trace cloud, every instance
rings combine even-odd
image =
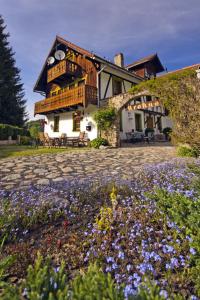
[[[32,88],[56,34],[58,34],[71,41],[85,48],[110,59],[119,51],[123,51],[125,55],[126,61],[128,63],[153,52],[158,52],[165,64],[167,64],[169,69],[179,67],[200,61],[200,54],[198,50],[200,46],[200,31],[199,26],[200,4],[199,0],[182,1],[182,0],[108,0],[42,0],[0,0],[1,4],[1,11],[11,35],[10,40],[11,44],[16,52],[16,58],[17,64],[22,70],[22,79],[25,84],[29,110],[31,115],[34,101],[42,96],[33,93]]]

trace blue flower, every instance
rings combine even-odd
[[[118,257],[119,258],[123,260],[125,257],[124,252],[120,251],[119,250]]]

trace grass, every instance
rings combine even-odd
[[[74,148],[70,147],[66,148],[45,148],[41,147],[37,148],[34,148],[30,146],[9,145],[8,145],[6,146],[0,146],[0,159],[9,157],[26,156],[30,156],[44,154],[50,154],[59,153],[63,152],[81,150],[86,149],[88,148]]]

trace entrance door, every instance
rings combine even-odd
[[[147,128],[152,128],[152,130],[154,126],[153,125],[153,117],[152,116],[148,116],[147,119]]]

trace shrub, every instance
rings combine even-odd
[[[102,146],[106,146],[108,145],[108,141],[106,139],[99,137],[97,138],[96,138],[90,142],[90,146],[94,148],[99,148],[102,144]]]
[[[99,109],[94,115],[94,119],[98,126],[100,130],[106,130],[111,127],[116,117],[116,113],[114,108],[111,108],[107,107],[109,108]]]
[[[31,138],[27,136],[20,136],[20,144],[23,145],[30,145],[31,143]]]
[[[199,156],[199,152],[197,148],[192,148],[188,146],[179,146],[177,150],[177,155],[181,157],[197,157]]]
[[[27,135],[27,131],[25,129],[14,126],[9,125],[5,124],[0,124],[0,140],[7,140],[10,135],[13,138],[11,139],[16,139],[17,137],[17,135]]]
[[[105,299],[110,300],[123,300],[124,298],[122,289],[117,289],[112,279],[110,274],[104,274],[102,270],[95,264],[89,266],[88,270],[85,274],[77,276],[72,283],[72,299],[76,300],[80,300],[84,299],[93,300]]]

